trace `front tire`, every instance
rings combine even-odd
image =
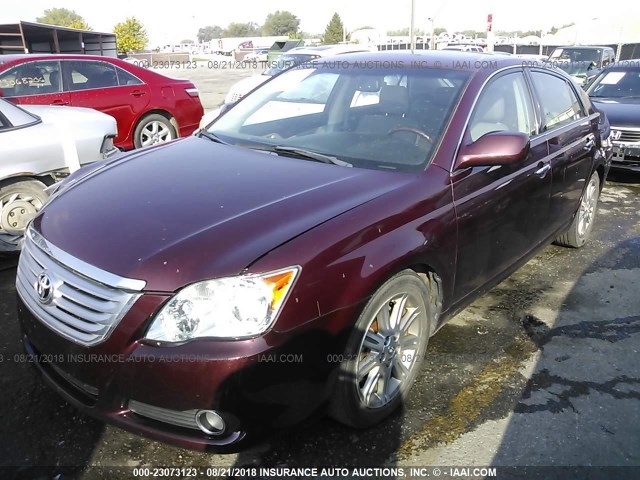
[[[46,187],[42,182],[35,180],[21,180],[5,184],[0,189],[0,251],[19,251],[27,223],[39,212],[49,196],[44,191]]]
[[[175,129],[169,119],[159,114],[150,114],[143,117],[136,126],[134,133],[134,144],[136,148],[140,148],[170,141],[178,137]]]
[[[585,190],[582,195],[579,208],[571,225],[565,233],[556,239],[555,243],[563,246],[575,248],[581,248],[587,241],[594,224],[600,192],[600,180],[598,172],[594,172],[589,181]]]
[[[430,334],[433,317],[428,301],[429,292],[424,282],[412,271],[406,270],[389,279],[370,299],[360,316],[350,337],[343,361],[340,366],[336,388],[330,409],[331,416],[342,423],[357,428],[366,428],[379,422],[392,413],[405,399],[421,367]]]

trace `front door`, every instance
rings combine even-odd
[[[546,159],[548,153],[546,140],[538,137],[533,103],[530,90],[521,69],[515,69],[491,79],[480,94],[463,140],[465,144],[474,142],[487,133],[498,131],[511,131],[525,133],[531,137],[531,149],[527,157],[518,163],[491,167],[476,167],[452,172],[452,184],[458,227],[458,250],[455,283],[455,301],[461,300],[488,282],[502,275],[515,263],[546,239],[551,187],[551,171]]]

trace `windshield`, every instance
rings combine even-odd
[[[40,118],[13,104],[3,99],[0,99],[0,120],[5,120],[1,122],[1,128],[3,129],[13,127],[20,127],[36,123],[40,120]]]
[[[602,50],[598,49],[580,49],[564,48],[555,50],[550,57],[550,60],[559,68],[571,75],[585,75],[592,65],[599,66]]]
[[[592,97],[604,97],[617,98],[640,97],[640,69],[630,70],[625,70],[618,69],[614,70],[608,70],[598,77],[588,90],[588,94]]]
[[[271,68],[267,69],[263,74],[266,75],[273,76],[286,70],[292,67],[313,59],[319,58],[319,55],[307,54],[288,54],[280,56],[272,65]]]
[[[265,84],[242,100],[209,127],[208,132],[224,142],[262,150],[269,149],[282,153],[284,149],[301,149],[333,158],[357,168],[415,171],[422,170],[433,156],[468,78],[469,72],[442,69],[364,68],[360,65],[334,61],[322,62],[316,61],[291,69]]]

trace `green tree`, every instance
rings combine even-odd
[[[338,13],[334,13],[334,14],[324,33],[322,40],[322,44],[335,44],[344,41],[344,26],[342,21]]]
[[[290,12],[286,11],[278,11],[275,12],[268,15],[262,28],[263,35],[268,36],[275,36],[288,35],[297,33],[299,29],[300,21],[297,17]]]
[[[144,49],[148,43],[148,36],[146,30],[140,21],[139,21],[134,17],[128,17],[125,21],[114,26],[113,32],[116,34],[116,38],[117,50],[122,53],[125,53],[133,51],[140,51]]]
[[[447,28],[437,27],[433,29],[433,32],[435,36],[439,35],[443,33],[447,33]]]
[[[247,23],[232,23],[227,26],[223,33],[223,37],[239,37],[260,36],[260,30],[258,25],[252,22]]]
[[[224,31],[220,26],[214,25],[216,26],[209,26],[203,27],[199,29],[197,34],[198,42],[202,43],[204,42],[208,42],[214,39],[222,38]]]
[[[409,34],[409,27],[408,27],[400,29],[387,31],[387,35],[390,36],[408,36]]]
[[[37,22],[71,28],[74,28],[87,30],[91,30],[91,28],[82,17],[74,11],[64,8],[53,8],[44,10],[44,14],[36,19]]]
[[[184,39],[179,43],[184,44],[191,44],[196,43],[191,39]]]

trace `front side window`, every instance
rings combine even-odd
[[[263,150],[301,149],[336,158],[357,168],[409,171],[422,170],[434,154],[465,84],[470,76],[468,72],[442,69],[366,68],[354,64],[315,61],[289,70],[247,96],[210,126],[208,131],[226,142]]]
[[[69,86],[69,90],[74,91],[118,86],[118,79],[115,67],[109,63],[101,62],[79,60],[77,61],[63,61],[66,79]]]
[[[534,71],[531,74],[534,86],[539,99],[543,113],[543,131],[563,126],[577,120],[585,115],[579,100],[574,91],[568,82],[560,77],[547,73]]]
[[[531,135],[536,133],[534,111],[529,91],[523,73],[519,72],[501,76],[489,83],[481,93],[469,125],[469,136],[474,142],[487,133],[498,131],[506,131],[519,132]]]
[[[29,62],[18,65],[0,74],[0,91],[4,97],[9,97],[28,96],[46,94],[53,94],[61,92],[61,75],[59,62],[55,61],[41,61],[36,62]]]

